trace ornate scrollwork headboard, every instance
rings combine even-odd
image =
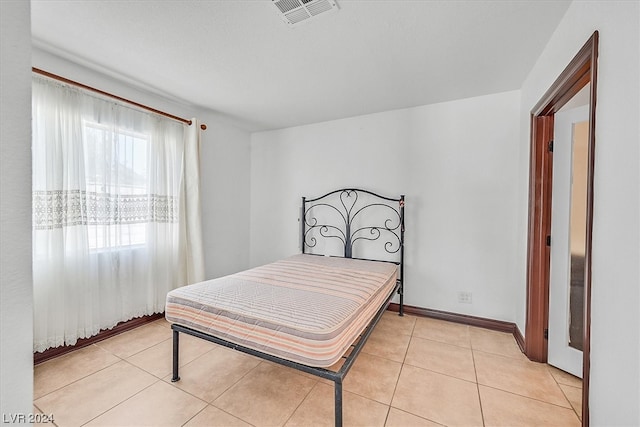
[[[349,188],[336,190],[319,197],[310,199],[302,197],[302,211],[301,224],[302,240],[301,245],[303,253],[317,247],[321,239],[339,241],[345,258],[354,258],[354,248],[369,242],[379,241],[382,248],[386,254],[397,254],[397,262],[402,264],[404,241],[404,194],[397,198],[389,198],[366,190]]]

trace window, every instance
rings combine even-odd
[[[109,127],[93,122],[85,122],[84,131],[84,148],[87,200],[88,242],[90,250],[111,249],[138,246],[144,246],[147,240],[147,223],[149,219],[149,159],[149,135],[134,132],[119,128],[113,130]]]

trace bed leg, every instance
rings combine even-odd
[[[335,380],[335,427],[342,427],[342,387],[342,383],[341,379]]]
[[[176,382],[180,380],[178,373],[179,361],[179,332],[173,329],[173,373],[171,381]]]

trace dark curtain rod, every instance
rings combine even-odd
[[[32,67],[33,72],[68,84],[72,85],[107,96],[115,99],[138,107],[152,112],[190,125],[193,124],[191,120],[182,118],[153,108],[127,99],[101,90],[63,77],[37,68]],[[203,131],[207,128],[206,124],[201,124],[200,127]]]

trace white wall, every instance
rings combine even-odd
[[[31,413],[33,396],[33,323],[32,319],[33,305],[31,257],[31,195],[29,190],[31,181],[31,90],[30,69],[31,65],[30,2],[20,1],[0,1],[0,91],[1,95],[0,154],[0,314],[1,318],[0,359],[0,414]]]
[[[249,265],[250,154],[250,133],[229,125],[222,124],[213,117],[205,115],[203,120],[208,124],[207,135],[202,144],[201,183],[203,226],[203,232],[206,260],[206,278],[214,278],[246,269]]]
[[[247,225],[249,221],[249,171],[250,159],[249,154],[250,134],[221,115],[211,111],[195,108],[175,99],[170,99],[149,90],[139,89],[125,82],[125,78],[117,79],[113,78],[38,48],[33,48],[33,66],[44,70],[184,118],[196,117],[208,126],[202,134],[201,159],[201,195],[205,258],[206,278],[213,278],[247,268],[249,259],[249,233]]]
[[[522,87],[522,106],[520,143],[522,147],[519,171],[519,195],[518,252],[526,255],[527,204],[529,127],[529,112],[594,31],[598,29],[600,37],[597,88],[592,281],[590,416],[592,425],[640,425],[640,351],[640,269],[640,178],[639,174],[640,116],[640,4],[636,1],[619,2],[609,1],[574,1]],[[517,300],[517,325],[524,331],[526,308],[525,265],[520,264]]]
[[[391,196],[406,195],[406,304],[514,322],[514,286],[519,282],[515,265],[523,260],[517,259],[516,231],[518,207],[517,180],[520,101],[519,90],[492,95],[357,117],[274,131],[253,133],[251,144],[251,265],[257,265],[299,252],[298,214],[301,196],[317,196],[341,187],[360,187]],[[460,290],[473,292],[473,305],[458,303],[457,297]]]

